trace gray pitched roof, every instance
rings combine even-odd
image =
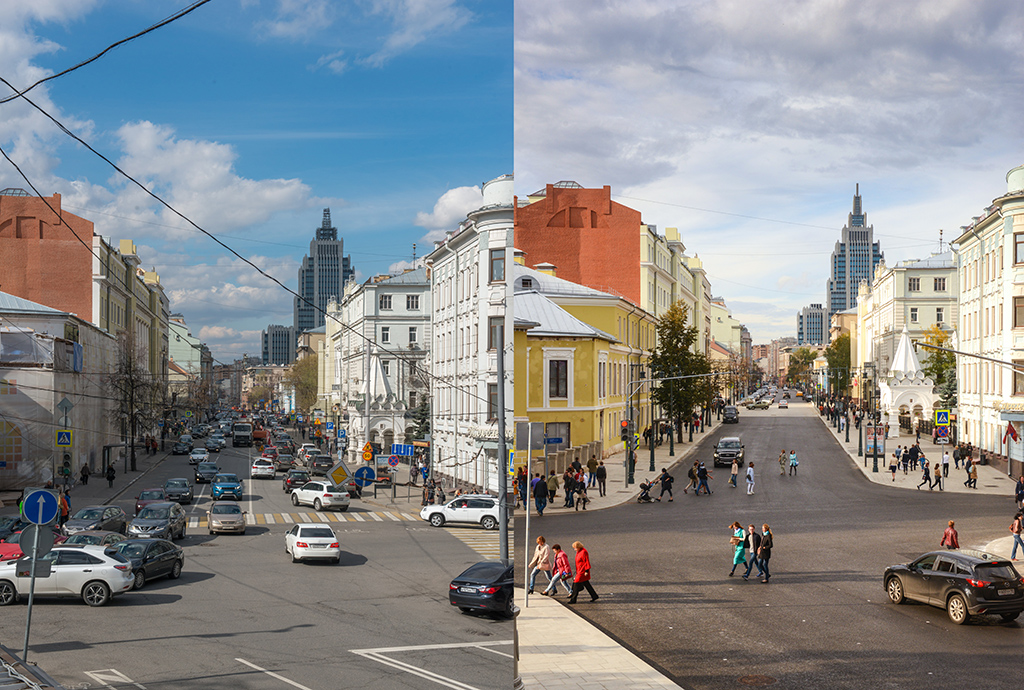
[[[514,288],[515,292],[533,290],[543,294],[561,296],[615,298],[618,296],[568,281],[524,266],[516,263],[513,268]],[[529,280],[529,287],[523,287],[523,279]]]
[[[598,338],[613,342],[619,342],[616,338],[576,318],[543,295],[535,291],[516,292],[514,303],[514,317],[517,322],[532,322],[539,324],[528,331],[531,336],[576,337]]]
[[[63,314],[67,313],[8,293],[0,292],[0,313],[4,312],[9,313],[42,313],[54,315]]]
[[[420,265],[420,267],[404,273],[381,280],[376,284],[386,284],[390,285],[403,284],[425,284],[429,282],[426,273],[426,267]]]

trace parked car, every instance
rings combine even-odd
[[[326,525],[314,523],[300,523],[293,526],[285,535],[285,550],[291,557],[293,562],[321,559],[327,559],[336,564],[340,562],[340,545],[337,537],[331,528]]]
[[[21,531],[9,535],[0,542],[0,561],[20,558],[25,555],[20,545]],[[51,525],[54,536],[54,544],[60,544],[66,542],[68,538],[61,532],[59,527],[55,525]]]
[[[80,532],[68,537],[64,543],[69,544],[77,544],[107,546],[112,545],[124,540],[127,537],[117,532],[96,530]]]
[[[440,527],[447,523],[468,523],[479,524],[488,530],[496,529],[499,524],[498,502],[494,497],[485,494],[477,495],[470,494],[457,497],[442,505],[429,505],[422,508],[419,516],[435,527]]]
[[[90,606],[102,606],[109,602],[112,597],[130,590],[134,582],[131,563],[112,547],[77,545],[59,545],[40,558],[51,563],[51,574],[45,581],[45,586],[39,587],[38,580],[34,596],[80,597]],[[0,563],[0,606],[10,605],[29,592],[31,578],[17,576],[17,560]]]
[[[22,517],[17,515],[7,515],[5,516],[0,516],[0,539],[3,539],[15,532],[19,532],[30,523]]]
[[[164,490],[167,500],[174,501],[184,504],[190,504],[194,497],[192,485],[184,478],[172,478],[165,483]]]
[[[127,515],[120,507],[112,505],[86,506],[77,512],[67,521],[63,527],[65,534],[69,535],[88,530],[101,530],[125,533],[128,520]]]
[[[245,535],[246,527],[245,513],[236,502],[218,501],[212,504],[207,514],[209,534],[224,532],[237,532]]]
[[[136,515],[149,503],[168,500],[166,494],[162,488],[152,488],[142,490],[137,497],[135,503],[135,510],[134,514]]]
[[[192,450],[189,456],[189,464],[196,465],[200,463],[209,461],[209,451],[205,448],[200,447]]]
[[[754,402],[749,405],[747,409],[769,409],[771,405],[769,399],[762,399]]]
[[[714,466],[730,466],[735,458],[738,462],[739,466],[743,467],[744,461],[744,446],[740,438],[736,437],[721,437],[714,451]]]
[[[936,551],[925,554],[908,564],[888,566],[883,576],[884,588],[891,602],[897,605],[911,600],[946,609],[949,620],[958,625],[966,624],[973,615],[997,614],[1006,622],[1015,620],[1024,610],[1024,582],[1010,561],[982,552],[965,549],[960,551]]]
[[[348,510],[350,499],[348,491],[327,481],[311,481],[291,491],[291,501],[293,505],[310,505],[317,511],[334,509],[343,512]]]
[[[128,528],[128,536],[134,538],[158,538],[171,540],[186,537],[187,517],[181,505],[175,502],[161,502],[147,505],[130,524]]]
[[[318,455],[320,451],[315,444],[308,443],[304,443],[299,449],[296,455],[297,460],[307,465],[308,467],[308,456],[313,455]]]
[[[295,463],[294,456],[287,454],[280,454],[273,460],[275,471],[286,472],[295,467]]]
[[[449,601],[451,605],[459,607],[463,612],[478,610],[500,613],[511,619],[514,609],[514,565],[504,564],[499,561],[485,561],[474,564],[452,580],[449,586]]]
[[[722,424],[731,423],[739,423],[739,411],[737,407],[732,405],[726,405],[722,411]]]
[[[172,447],[172,455],[185,455],[190,453],[191,449],[188,444],[180,441],[176,441]]]
[[[297,487],[301,486],[310,481],[310,474],[304,470],[292,469],[287,473],[283,479],[282,486],[283,490],[287,493],[291,491]]]
[[[113,548],[130,563],[133,589],[141,589],[148,581],[166,576],[171,579],[179,578],[183,568],[185,555],[182,548],[165,539],[128,539],[117,544]]]
[[[273,461],[264,457],[255,459],[250,469],[250,474],[253,479],[260,477],[273,479],[277,476]]]
[[[212,481],[213,477],[220,473],[220,469],[218,464],[214,462],[201,462],[196,466],[195,473],[195,483],[208,483]]]
[[[235,474],[222,473],[216,475],[211,483],[211,496],[215,501],[230,497],[236,500],[242,500],[243,496],[243,487],[242,483]]]

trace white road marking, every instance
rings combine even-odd
[[[266,524],[276,524],[276,521],[274,515],[275,514],[267,513],[263,515],[266,522]]]
[[[352,517],[357,521],[361,522],[365,522],[365,518],[361,515],[359,513],[355,513],[350,516],[351,517]]]
[[[397,517],[390,512],[386,511],[385,510],[383,514],[393,521],[399,522],[402,520],[398,517]]]
[[[302,690],[311,690],[310,688],[271,671],[258,666],[246,660],[237,657],[235,660],[265,674]]]
[[[399,513],[409,521],[418,521],[418,516],[415,516],[411,514],[405,513]]]
[[[289,513],[283,513],[281,514],[282,522],[285,523],[293,523],[294,521],[292,517]]]
[[[350,652],[425,679],[437,684],[456,690],[480,690],[475,687],[440,675],[385,656],[383,654],[410,651],[464,648],[478,648],[482,650],[492,646],[513,644],[513,640],[472,643],[442,644],[355,650],[349,650]]]
[[[374,519],[376,521],[382,522],[384,518],[382,518],[372,511],[371,513],[368,513],[370,517]]]
[[[245,521],[247,525],[253,525],[255,524],[255,520],[254,515],[250,512],[245,514]]]
[[[122,673],[114,669],[107,669],[87,672],[83,672],[96,682],[101,684],[106,687],[111,688],[115,687],[107,681],[130,684],[141,690],[146,690],[145,686],[134,682]]]
[[[189,517],[188,527],[191,528],[198,528],[199,524],[199,518],[197,517],[191,517],[190,519]]]

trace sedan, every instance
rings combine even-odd
[[[350,500],[348,491],[340,487],[332,485],[329,481],[310,481],[304,485],[293,489],[291,493],[291,501],[293,505],[311,505],[316,511],[335,509],[341,512],[348,511]]]
[[[214,501],[221,500],[227,497],[233,498],[237,500],[242,500],[243,496],[243,487],[242,483],[235,474],[222,473],[215,476],[211,483],[211,495]]]
[[[174,478],[169,480],[165,483],[164,490],[167,500],[174,501],[184,504],[190,504],[193,499],[193,492],[192,485],[184,478]]]
[[[251,477],[256,479],[260,477],[274,479],[276,476],[276,472],[273,461],[264,457],[262,457],[255,460],[251,467]]]
[[[275,471],[287,472],[295,467],[295,463],[294,456],[287,454],[279,454],[274,460]]]
[[[173,455],[182,455],[189,454],[191,450],[188,444],[179,441],[174,443],[171,451]]]
[[[325,525],[313,523],[301,523],[294,525],[285,535],[285,547],[286,553],[290,554],[293,562],[314,559],[327,559],[336,564],[340,562],[340,547],[337,537],[331,528]]]
[[[310,475],[306,470],[291,469],[283,479],[282,486],[283,490],[287,493],[298,487],[303,485],[310,481]]]
[[[196,483],[209,483],[221,471],[217,463],[211,462],[202,462],[197,465],[195,472],[195,479]]]
[[[71,546],[62,545],[54,548],[39,559],[51,562],[51,573],[49,577],[36,580],[34,596],[81,597],[89,606],[102,606],[109,602],[111,597],[130,590],[133,584],[132,565],[111,547],[75,545]],[[30,587],[30,577],[18,577],[16,560],[0,563],[0,606],[10,605],[18,600],[19,596],[28,594]]]
[[[218,501],[213,503],[207,514],[209,534],[224,532],[236,532],[245,535],[246,527],[246,514],[236,502]]]
[[[312,474],[326,476],[327,474],[336,463],[330,455],[307,455],[307,466]]]
[[[172,540],[176,538],[182,538],[186,536],[186,529],[187,519],[184,509],[177,502],[164,502],[150,504],[144,508],[128,527],[128,535],[133,538],[156,538]]]
[[[144,507],[150,503],[169,500],[168,499],[162,487],[142,490],[136,499],[135,506],[135,514],[137,515]]]
[[[190,452],[189,463],[195,465],[202,462],[207,462],[209,459],[209,451],[205,448],[196,448]]]
[[[274,446],[268,446],[263,449],[262,457],[272,460],[279,454],[278,448]]]
[[[126,537],[118,532],[102,531],[83,531],[68,537],[64,543],[69,544],[76,544],[106,546],[112,545],[124,540]]]
[[[478,610],[500,613],[511,619],[514,611],[513,564],[506,565],[498,561],[484,561],[473,565],[451,581],[449,588],[449,600],[451,605],[459,607],[463,612]]]
[[[223,435],[216,435],[216,434],[207,439],[205,446],[211,452],[218,452],[218,453],[226,447],[226,441]]]
[[[784,399],[778,403],[778,408],[781,409],[788,409],[788,401]]]
[[[114,546],[118,553],[130,563],[131,568],[132,584],[135,589],[141,589],[147,581],[165,576],[171,579],[179,578],[183,569],[184,559],[183,549],[169,541],[162,539],[127,539]]]
[[[80,509],[74,516],[65,523],[64,530],[67,535],[89,530],[101,530],[125,533],[128,519],[124,511],[119,507],[111,505],[103,505],[99,506],[91,506]]]
[[[19,532],[30,523],[23,518],[16,515],[10,516],[0,516],[0,540],[15,532]]]

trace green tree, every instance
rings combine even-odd
[[[955,367],[951,367],[946,370],[943,383],[938,388],[940,399],[940,403],[944,409],[955,409],[958,403],[958,397],[957,380]]]
[[[814,361],[817,357],[817,352],[811,348],[805,347],[801,347],[791,353],[789,361],[789,367],[787,373],[787,380],[790,385],[805,383],[809,383],[810,377],[810,371]]]
[[[693,351],[699,337],[697,326],[687,325],[687,308],[681,301],[674,303],[661,318],[657,326],[657,347],[649,362],[653,378],[666,378],[710,373],[710,367],[706,355]],[[697,406],[707,402],[707,383],[700,377],[662,382],[652,389],[652,397],[668,418],[674,420],[679,428]]]
[[[264,385],[258,385],[250,390],[248,394],[249,408],[252,409],[258,409],[261,400],[264,401],[268,408],[272,400],[272,390],[268,387]]]
[[[923,370],[927,377],[931,378],[940,391],[947,382],[947,376],[951,374],[954,380],[953,387],[955,397],[955,353],[927,348],[921,348],[927,355]],[[941,329],[937,324],[933,324],[926,332],[924,343],[938,347],[949,348],[950,335]]]
[[[318,358],[314,356],[306,356],[293,363],[283,377],[283,381],[295,391],[296,407],[303,412],[308,412],[317,401],[318,379]]]
[[[430,432],[431,427],[430,422],[430,407],[428,397],[423,397],[421,401],[411,412],[412,417],[414,424],[413,433],[415,438],[420,439],[425,439]]]
[[[840,394],[845,395],[849,387],[850,377],[851,351],[851,338],[849,333],[844,333],[833,341],[825,351],[829,372],[833,379],[833,383]]]

